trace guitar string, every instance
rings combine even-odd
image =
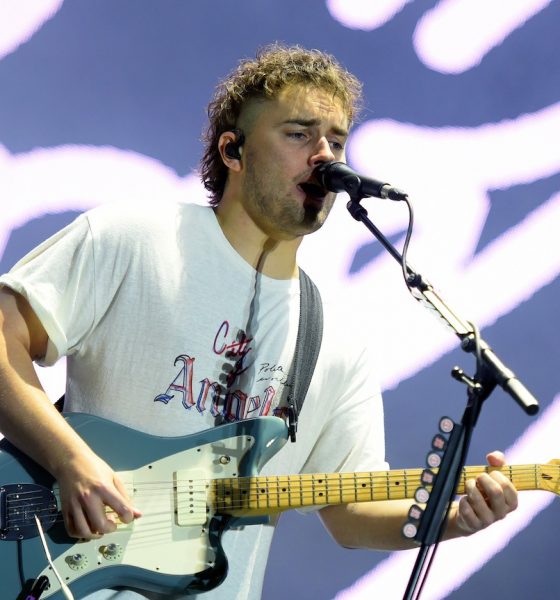
[[[263,511],[263,515],[282,512],[293,509],[317,506],[321,507],[329,505],[346,504],[359,501],[376,501],[375,498],[349,499],[329,498],[325,495],[318,498],[312,496],[301,502],[292,502],[282,505],[277,505],[273,502],[265,500],[259,502],[255,497],[249,502],[230,503],[219,501],[213,503],[215,511],[211,512],[206,511],[206,504],[203,509],[199,509],[199,513],[203,511],[211,518],[221,516],[234,515],[239,511],[247,516],[256,515]],[[25,527],[30,527],[29,516],[20,520],[16,519],[1,531],[5,534],[21,531]],[[53,519],[46,517],[39,510],[34,514],[49,528],[58,524],[63,523],[64,519],[60,513]],[[116,518],[115,522],[116,528],[129,526]],[[413,498],[401,498],[414,502]],[[196,510],[190,514],[197,515]],[[416,500],[415,504],[423,504]],[[27,537],[22,533],[22,539]],[[115,514],[112,510],[109,514]]]
[[[188,489],[181,489],[181,493],[188,493],[189,489],[202,492],[213,485],[220,487],[230,486],[240,488],[248,488],[266,487],[270,489],[276,487],[280,488],[314,486],[320,485],[339,484],[335,487],[346,487],[353,488],[358,484],[365,487],[370,482],[381,483],[387,483],[398,486],[401,482],[405,485],[420,483],[420,473],[381,474],[377,472],[368,473],[329,475],[316,474],[310,475],[270,476],[252,476],[200,479],[188,479],[176,481],[164,481],[136,482],[135,487],[135,493],[141,493],[145,491],[156,491],[160,489],[174,489],[188,485]],[[525,470],[516,469],[510,478],[514,481],[529,482],[547,477],[538,473],[538,469],[532,467]],[[27,497],[37,492],[33,490],[29,492],[19,492],[9,493],[9,502],[14,503],[21,502],[25,504],[30,500],[39,499],[45,500],[43,496]],[[465,473],[463,477],[470,477],[487,472],[486,468]],[[553,466],[552,470],[559,470],[560,466]],[[555,479],[551,474],[550,479]]]
[[[419,470],[402,470],[404,471],[370,472],[327,474],[317,473],[311,474],[255,476],[230,477],[218,478],[214,477],[208,478],[185,479],[169,481],[165,480],[157,480],[134,483],[138,486],[171,485],[176,488],[176,483],[183,485],[194,485],[236,481],[266,483],[282,483],[281,480],[287,480],[288,484],[292,482],[310,483],[321,482],[335,482],[352,483],[357,480],[366,480],[377,479],[381,481],[390,480],[419,479],[423,471]],[[532,475],[539,470],[539,466],[516,467],[511,469],[513,479],[528,474]],[[36,489],[30,491],[4,492],[17,500],[27,495],[37,493],[44,490],[51,491],[43,487],[41,491]],[[488,468],[470,469],[462,474],[468,477],[488,472]],[[547,465],[546,469],[559,470],[560,465]],[[507,477],[508,468],[500,469]],[[501,471],[493,468],[489,471]]]
[[[298,495],[302,496],[315,495],[331,497],[342,496],[375,495],[377,490],[382,490],[386,498],[414,498],[407,488],[430,487],[423,486],[419,478],[395,478],[362,476],[354,478],[333,479],[319,478],[312,480],[280,481],[275,479],[241,478],[235,479],[193,480],[189,481],[189,490],[182,490],[174,484],[170,485],[163,482],[152,482],[145,484],[138,484],[134,492],[137,497],[163,492],[177,494],[181,497],[183,502],[188,502],[190,497],[205,497],[212,493],[218,501],[229,502],[232,507],[241,506],[241,501],[253,500],[264,495],[289,497]],[[22,497],[24,494],[18,493],[15,498],[8,496],[5,503],[7,516],[12,519],[23,512],[27,513],[37,508],[45,513],[53,514],[52,501],[51,506],[45,507],[44,495]],[[513,480],[518,486],[527,485],[537,488],[538,474],[529,471],[525,473],[517,472]],[[240,496],[240,505],[231,504],[231,497]]]
[[[275,484],[279,488],[324,485],[332,485],[352,488],[358,484],[365,487],[370,482],[381,483],[388,483],[394,486],[403,482],[403,486],[420,484],[422,471],[416,470],[405,470],[401,471],[326,474],[307,474],[276,476],[251,476],[216,478],[204,478],[177,480],[170,481],[162,480],[134,483],[135,492],[154,491],[161,489],[173,489],[184,486],[188,489],[180,489],[181,493],[188,493],[189,489],[216,486],[236,485],[236,487],[261,487],[274,488]],[[516,466],[508,477],[509,468],[501,469],[504,474],[513,481],[520,481],[527,482],[545,478],[539,471],[539,466]],[[28,492],[22,491],[8,493],[11,502],[28,502],[30,494],[37,494],[38,490],[32,490]],[[463,474],[462,479],[473,477],[490,471],[487,467],[471,468]],[[560,465],[546,465],[546,470],[560,470]],[[491,468],[490,472],[495,471],[500,469]]]
[[[404,477],[381,475],[373,471],[372,474],[341,478],[343,483],[334,490],[317,492],[318,488],[339,479],[338,477],[319,477],[315,480],[304,479],[286,484],[278,481],[275,476],[269,476],[268,480],[259,477],[189,480],[184,480],[204,488],[192,490],[192,494],[203,495],[208,499],[208,494],[213,494],[210,500],[221,511],[247,509],[250,502],[258,502],[256,508],[266,508],[271,502],[270,496],[279,495],[287,496],[290,504],[292,495],[297,496],[302,500],[314,502],[318,493],[321,500],[349,494],[354,494],[356,499],[371,490],[372,500],[375,493],[373,486],[367,484],[378,478],[381,487],[392,479],[396,481],[402,481]],[[532,467],[525,469],[516,469],[513,479],[517,484],[534,484],[537,480],[535,473],[537,468]],[[167,494],[186,493],[176,490],[175,481],[171,489],[164,481],[160,482],[149,482],[138,486],[152,486],[150,489],[136,490],[138,494],[159,492],[163,489]],[[30,502],[41,500],[35,506],[40,507],[44,505],[44,497],[30,497],[25,505],[25,515],[19,520],[12,514],[10,524],[13,528],[20,522],[25,522],[30,519],[26,516],[35,508]],[[48,516],[42,516],[43,521],[53,521],[53,512],[51,508],[38,508],[36,514],[48,512]],[[21,506],[7,507],[7,517],[12,513],[21,514]],[[22,502],[21,496],[25,493],[18,492],[14,501],[6,497],[6,504]],[[411,487],[419,484],[418,474],[414,474],[414,482],[410,482]],[[398,498],[413,500],[414,497],[410,494]],[[189,498],[179,499],[179,503],[189,503]],[[250,487],[244,488],[238,484],[248,482]],[[559,471],[560,466],[552,465],[553,470]],[[54,522],[60,521],[60,516],[55,516]],[[240,498],[234,502],[230,501],[241,494]],[[487,468],[475,469],[485,473]],[[393,497],[397,496],[397,491],[393,489]],[[302,505],[294,502],[296,508]],[[164,488],[154,486],[164,484]],[[390,492],[386,498],[392,498]],[[550,471],[551,465],[546,466]]]

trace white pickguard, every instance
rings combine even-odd
[[[67,584],[92,571],[118,565],[127,565],[165,574],[177,575],[194,574],[213,566],[216,556],[208,541],[208,524],[215,512],[209,492],[211,480],[238,476],[238,463],[256,441],[252,436],[240,435],[182,451],[145,465],[133,471],[119,472],[129,492],[134,506],[142,512],[142,516],[129,525],[119,524],[116,531],[97,540],[79,541],[65,553],[57,557],[53,562],[60,575]],[[51,585],[41,598],[47,598],[61,589],[49,566],[40,574],[49,576]]]

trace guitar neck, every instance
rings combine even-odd
[[[423,469],[404,469],[400,470],[348,473],[291,475],[287,476],[266,476],[218,479],[213,481],[215,506],[218,512],[238,516],[256,516],[282,512],[286,510],[305,507],[413,498],[417,489],[422,485],[421,480]],[[518,490],[530,490],[543,489],[541,482],[546,476],[542,471],[542,465],[532,464],[501,467],[471,466],[464,468],[457,490],[459,494],[464,492],[466,480],[494,471],[501,471],[515,486]]]

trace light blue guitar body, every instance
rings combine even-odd
[[[285,444],[288,429],[282,420],[274,417],[263,417],[225,425],[189,436],[169,438],[147,435],[100,418],[83,414],[67,414],[67,421],[85,440],[122,477],[136,507],[144,514],[130,525],[119,524],[116,531],[97,540],[80,541],[67,536],[59,512],[56,485],[52,477],[5,440],[0,441],[0,539],[1,597],[9,599],[27,599],[31,583],[44,575],[50,584],[40,599],[63,600],[61,587],[47,561],[34,516],[39,515],[54,565],[76,599],[102,588],[119,586],[170,594],[192,594],[204,592],[219,585],[227,575],[227,561],[220,542],[222,533],[233,525],[245,523],[218,513],[212,503],[210,480],[256,476],[261,468]]]

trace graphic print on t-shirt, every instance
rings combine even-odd
[[[200,374],[196,372],[196,357],[188,354],[181,354],[174,359],[174,365],[179,366],[179,370],[164,392],[154,397],[154,402],[168,403],[179,401],[186,410],[195,408],[200,414],[208,413],[212,416],[225,422],[232,422],[254,417],[272,415],[284,418],[287,413],[287,407],[281,405],[282,392],[287,385],[288,371],[283,365],[273,361],[265,361],[256,364],[254,348],[255,339],[242,328],[233,328],[226,319],[219,326],[212,344],[212,353],[222,359],[220,374],[200,379]]]

